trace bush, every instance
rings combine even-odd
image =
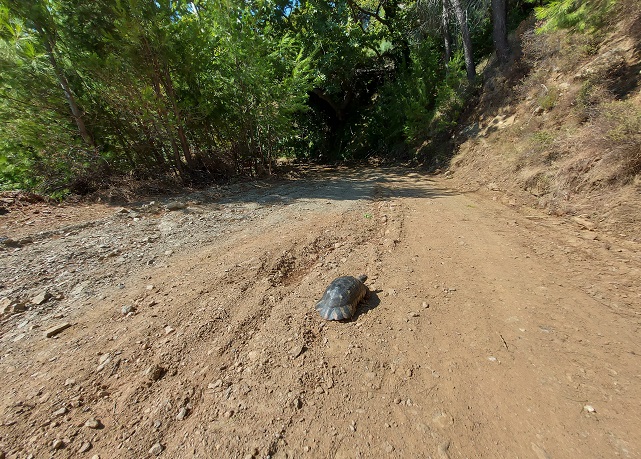
[[[614,4],[616,0],[556,0],[550,2],[546,5],[536,8],[536,18],[545,22],[536,30],[540,33],[561,29],[567,29],[574,32],[587,33],[593,32],[597,30]]]

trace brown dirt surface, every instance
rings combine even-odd
[[[438,458],[572,458],[641,457],[641,349],[638,337],[641,315],[641,249],[638,242],[604,233],[580,220],[549,215],[524,207],[504,205],[491,191],[462,193],[450,188],[453,181],[403,169],[321,170],[300,180],[256,184],[225,196],[205,190],[173,199],[181,205],[157,202],[120,209],[98,206],[95,216],[59,230],[4,228],[4,237],[23,242],[1,248],[0,295],[4,313],[0,330],[0,449],[6,458],[74,457],[129,458],[153,457],[328,458],[387,457]],[[370,293],[351,322],[325,322],[313,309],[333,277],[366,273]],[[64,323],[71,325],[48,339],[44,332]],[[25,218],[12,212],[2,218]]]

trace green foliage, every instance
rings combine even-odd
[[[462,105],[463,62],[459,55],[450,63],[442,62],[441,40],[436,30],[417,32],[414,2],[360,0],[327,2],[323,0],[201,0],[193,2],[126,0],[0,0],[0,187],[24,187],[57,194],[88,191],[104,185],[112,174],[128,174],[138,177],[168,175],[188,182],[218,175],[261,173],[279,156],[296,156],[322,160],[359,158],[374,154],[389,156],[453,125]],[[487,11],[477,8],[471,12],[478,49],[483,52],[490,31]]]
[[[574,32],[586,33],[595,31],[602,22],[605,16],[615,3],[616,0],[554,0],[545,5],[535,8],[537,19],[544,22],[538,29],[538,33],[548,32],[560,29],[567,29]]]
[[[545,90],[544,94],[540,96],[537,100],[539,106],[548,111],[554,108],[558,101],[559,96],[559,92],[558,88],[552,86]]]

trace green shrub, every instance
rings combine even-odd
[[[603,21],[606,15],[615,3],[616,0],[553,0],[546,5],[535,8],[536,18],[544,22],[538,29],[539,33],[562,29],[566,29],[575,32],[583,33],[596,31]]]

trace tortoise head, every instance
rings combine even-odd
[[[356,278],[362,282],[364,282],[367,280],[368,276],[365,274],[361,274]]]

